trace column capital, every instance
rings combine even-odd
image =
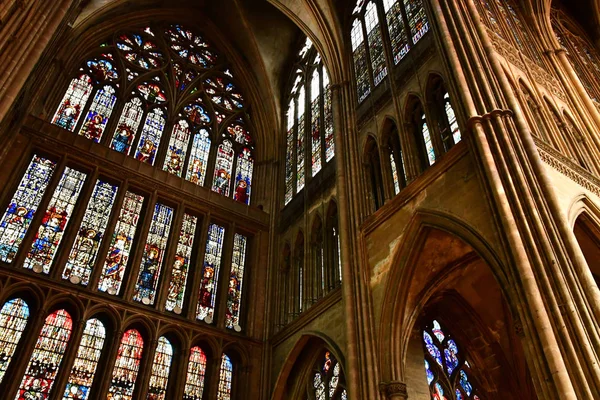
[[[406,400],[408,397],[407,388],[405,383],[397,381],[390,381],[388,382],[381,382],[379,385],[380,392],[383,393],[388,400]]]

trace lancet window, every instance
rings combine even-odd
[[[253,178],[254,144],[250,131],[246,102],[224,57],[201,35],[182,25],[154,24],[148,27],[119,31],[102,43],[76,71],[52,119],[53,123],[137,160],[157,167],[200,186],[207,186],[216,192],[245,204],[250,204],[250,190]],[[209,172],[215,179],[205,179]]]
[[[437,320],[433,320],[422,330],[423,343],[425,351],[425,367],[427,380],[432,398],[436,399],[459,400],[480,400],[479,390],[470,378],[473,372],[464,352],[459,346],[451,334],[443,329]]]
[[[220,373],[218,386],[217,399],[220,400],[231,400],[232,393],[233,371],[233,364],[230,358],[227,354],[223,353],[221,360]]]
[[[21,298],[15,298],[6,302],[0,311],[0,383],[1,383],[9,366],[26,327],[29,319],[30,312],[28,304]]]
[[[108,392],[108,396],[112,399],[119,398],[125,400],[132,400],[144,348],[144,341],[140,333],[135,329],[129,329],[124,333],[119,346],[117,356],[112,374],[111,383]]]
[[[350,36],[357,92],[358,102],[362,103],[369,95],[374,88],[378,86],[388,74],[382,35],[385,29],[389,37],[393,61],[393,65],[397,65],[429,30],[429,23],[422,0],[358,0],[352,14],[352,26],[350,32]]]
[[[163,400],[167,399],[166,395],[171,365],[173,358],[173,347],[170,341],[166,337],[161,336],[158,341],[152,366],[152,370],[148,392],[148,398],[154,400]]]
[[[288,102],[286,118],[285,191],[284,203],[286,205],[333,159],[335,152],[331,86],[329,77],[320,56],[310,40],[306,39],[304,46],[298,55],[294,67],[293,84],[288,96]]]

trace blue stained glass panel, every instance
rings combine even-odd
[[[115,89],[110,86],[105,86],[105,87],[97,91],[81,128],[79,135],[83,136],[97,143],[99,143],[108,121],[111,115],[114,106],[117,99],[115,93]]]
[[[89,75],[82,74],[77,78],[73,78],[51,122],[70,131],[74,131],[82,112],[93,89]]]
[[[470,396],[473,389],[471,384],[468,379],[466,372],[462,369],[460,372],[460,383],[462,387],[467,394],[469,396]]]
[[[235,188],[233,196],[234,200],[244,204],[249,204],[251,191],[252,177],[254,161],[250,149],[244,148],[238,157],[236,172],[236,179]]]
[[[225,229],[218,225],[212,223],[209,227],[208,236],[206,247],[205,258],[202,270],[202,277],[197,307],[197,319],[206,321],[210,323],[213,319],[214,310],[218,284],[219,270],[221,265],[221,261]]]
[[[34,155],[11,201],[0,222],[0,260],[7,263],[11,263],[16,255],[46,190],[56,164],[53,161]]]
[[[140,161],[153,165],[155,160],[156,153],[160,144],[161,137],[165,126],[165,121],[164,112],[161,108],[156,108],[149,112],[146,118],[141,134],[140,139],[136,153],[135,158]]]
[[[423,336],[425,343],[427,349],[430,354],[437,362],[441,367],[443,365],[441,353],[439,349],[435,344],[432,337],[426,332],[423,332]]]

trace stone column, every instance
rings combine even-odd
[[[389,382],[382,382],[379,384],[380,392],[384,395],[386,400],[404,400],[408,399],[407,387],[405,383],[397,381],[391,381]]]

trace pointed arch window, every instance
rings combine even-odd
[[[449,133],[453,140],[454,144],[458,143],[462,138],[456,115],[452,106],[448,92],[446,92],[443,97],[444,103],[444,109],[448,124],[450,129]],[[444,137],[441,138],[444,140]]]
[[[166,309],[181,315],[183,308],[186,288],[190,265],[192,265],[192,257],[198,217],[185,213],[184,215],[176,251],[175,258],[171,272],[171,278],[169,286],[166,304]]]
[[[14,259],[27,232],[52,176],[56,163],[50,160],[37,155],[33,155],[32,159],[11,200],[0,222],[0,260],[7,263],[11,263]]]
[[[111,239],[111,242],[102,273],[98,285],[98,290],[114,295],[118,294],[120,290],[127,266],[132,245],[135,237],[140,214],[144,200],[144,197],[128,191],[125,194],[122,207]]]
[[[408,52],[410,48],[410,44],[408,38],[402,13],[402,4],[400,0],[383,0],[384,12],[385,12],[389,35],[392,47],[392,53],[394,57],[394,64],[398,64]]]
[[[106,336],[106,330],[104,325],[97,317],[87,320],[83,333],[70,374],[69,379],[64,392],[63,399],[77,399],[86,400],[90,398],[90,393],[94,379],[98,363],[103,349]]]
[[[243,148],[237,159],[235,186],[233,197],[235,200],[244,204],[249,204],[250,200],[251,189],[254,161],[251,154],[251,150],[248,148]]]
[[[232,391],[233,373],[233,364],[229,356],[224,353],[223,352],[221,360],[220,375],[218,386],[217,399],[220,400],[231,400]]]
[[[66,167],[56,188],[51,198],[39,228],[24,262],[23,267],[27,269],[32,269],[36,272],[41,272],[48,274],[68,223],[71,218],[78,198],[86,178],[86,174],[71,168]]]
[[[135,329],[129,329],[124,333],[120,343],[112,375],[111,383],[108,392],[108,397],[112,399],[132,400],[144,348],[144,341],[140,333]]]
[[[40,333],[19,388],[16,399],[18,400],[32,398],[46,398],[50,395],[72,332],[72,318],[66,310],[62,309],[54,312],[47,316]]]
[[[197,319],[209,323],[213,323],[215,305],[222,254],[225,229],[217,224],[212,224],[209,226],[204,263],[202,269],[202,276],[196,314]]]
[[[179,24],[156,23],[150,26],[128,28],[126,32],[116,32],[88,57],[72,80],[52,120],[53,123],[112,149],[202,186],[212,187],[214,191],[232,197],[245,204],[249,203],[251,171],[247,162],[239,168],[243,178],[233,182],[240,184],[233,189],[232,176],[237,176],[235,155],[243,153],[246,161],[253,160],[254,144],[248,127],[250,120],[244,98],[225,59],[202,36]],[[224,186],[215,186],[213,179],[206,179],[208,165],[217,165],[216,181]],[[230,148],[220,147],[217,152],[211,151],[211,143],[226,145],[223,138],[230,140]],[[248,197],[240,195],[244,187],[247,191]],[[122,110],[119,115],[113,115],[113,110]]]
[[[156,203],[143,254],[133,299],[147,305],[154,304],[157,289],[169,237],[170,230],[174,212],[173,208],[164,205],[160,203]]]
[[[480,400],[476,386],[470,381],[469,377],[472,373],[471,368],[465,357],[465,354],[459,350],[459,346],[448,331],[444,331],[437,320],[433,320],[423,330],[423,343],[425,351],[425,367],[427,379],[432,397],[435,399],[441,399]]]
[[[204,351],[199,346],[191,347],[184,392],[184,400],[201,400],[203,394],[207,360]]]
[[[332,92],[329,77],[320,56],[311,41],[307,38],[303,48],[297,55],[292,76],[293,84],[289,92],[289,99],[286,116],[286,144],[284,180],[285,186],[284,205],[288,204],[293,198],[297,194],[319,174],[333,158],[335,153],[332,99]]]
[[[30,312],[28,304],[22,298],[15,298],[6,302],[0,310],[0,383],[1,383],[10,364],[28,322]]]
[[[347,400],[347,392],[345,388],[345,380],[340,363],[330,351],[325,350],[323,355],[318,359],[313,368],[313,372],[307,386],[308,398],[319,400]]]
[[[366,35],[368,43],[373,73],[373,82],[376,87],[387,75],[387,69],[386,65],[382,38],[376,4],[372,1],[367,4],[364,18],[365,22]]]
[[[367,53],[363,28],[363,22],[358,18],[354,20],[351,32],[351,39],[355,76],[357,88],[358,102],[360,103],[370,94],[371,90],[369,78],[369,71],[367,57]]]
[[[227,308],[225,316],[225,324],[227,328],[241,331],[240,319],[242,302],[242,293],[245,269],[247,242],[246,236],[235,233],[230,276],[227,303]]]
[[[74,243],[70,253],[62,275],[62,279],[67,279],[76,284],[79,283],[85,286],[89,283],[89,278],[96,260],[101,242],[105,233],[118,188],[117,186],[99,179],[94,187],[91,199],[89,201],[86,209]]]
[[[153,361],[148,393],[148,399],[157,400],[165,400],[171,365],[173,358],[173,347],[170,341],[162,335],[158,340],[158,341]]]

